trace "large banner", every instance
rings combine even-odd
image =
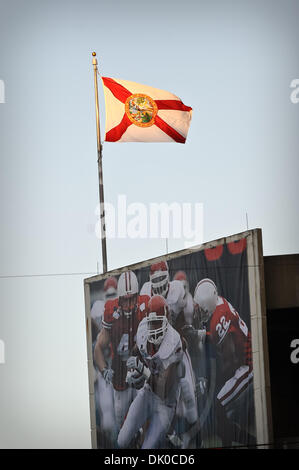
[[[246,446],[256,445],[256,435],[253,376],[247,248],[246,237],[235,242],[220,244],[215,247],[191,251],[181,256],[165,256],[144,264],[137,269],[123,269],[90,283],[89,295],[92,338],[92,354],[97,441],[97,447],[104,449],[177,449]]]

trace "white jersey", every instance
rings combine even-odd
[[[104,313],[105,301],[103,300],[96,300],[93,304],[91,310],[91,317],[97,324],[100,330],[102,329],[102,321]]]
[[[163,390],[163,378],[167,378],[166,370],[173,364],[178,364],[178,369],[182,363],[183,365],[185,353],[183,352],[181,339],[179,334],[169,323],[164,337],[157,351],[152,350],[153,345],[147,341],[148,333],[147,321],[145,317],[140,323],[137,332],[136,343],[144,362],[150,370],[153,377],[155,377],[154,388],[150,377],[143,387],[138,393],[130,407],[126,418],[118,436],[118,444],[119,448],[129,448],[132,440],[139,429],[147,423],[142,449],[157,449],[164,445],[167,433],[171,427],[175,415],[176,407],[180,395],[183,395],[182,384],[182,378],[178,374],[173,376],[174,379],[171,388],[167,388],[168,392],[166,396],[161,393],[156,393]],[[192,396],[187,393],[188,403],[192,402]],[[195,398],[192,403],[195,409]],[[188,382],[184,388],[188,390]],[[187,411],[190,415],[190,405]],[[194,419],[194,413],[191,418]]]
[[[145,317],[138,326],[136,343],[145,363],[150,369],[152,373],[159,373],[164,371],[172,364],[181,360],[183,352],[182,349],[182,344],[180,336],[176,330],[169,324],[168,325],[166,332],[157,352],[152,355],[148,351],[148,341],[147,343],[148,333],[147,320]]]
[[[193,321],[194,309],[194,305],[193,298],[190,292],[186,292],[188,293],[185,296],[185,305],[183,309],[184,315],[185,320],[186,324],[191,325]]]
[[[172,364],[181,362],[183,367],[173,383],[171,392],[165,399],[166,404],[170,405],[176,402],[181,409],[181,415],[185,416],[188,422],[193,422],[197,420],[197,408],[195,394],[195,381],[190,358],[187,351],[183,352],[181,338],[178,332],[169,324],[165,335],[157,352],[151,356],[148,345],[147,338],[147,326],[146,319],[143,319],[139,326],[137,333],[137,338],[136,343],[145,363],[153,375],[158,374],[163,378],[163,372]]]
[[[154,395],[158,396],[167,406],[172,406],[177,402],[179,395],[179,385],[180,377],[176,369],[171,372],[168,368],[172,365],[177,364],[183,360],[183,352],[181,339],[179,334],[169,323],[165,335],[157,351],[155,352],[153,345],[147,341],[148,332],[147,322],[145,318],[139,325],[137,333],[136,343],[143,360],[151,372],[151,376],[147,384],[151,389]],[[172,377],[173,383],[171,389],[167,388],[166,384],[170,377]]]
[[[185,291],[182,283],[178,280],[174,280],[169,282],[169,287],[165,299],[169,308],[170,312],[170,323],[173,324],[175,323],[179,313],[183,311],[186,305],[186,300],[184,299]],[[143,285],[139,295],[145,295],[152,296],[151,284],[150,280]]]

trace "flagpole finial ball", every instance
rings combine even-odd
[[[95,57],[96,56],[96,52],[92,52],[92,56]]]

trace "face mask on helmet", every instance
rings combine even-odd
[[[137,278],[133,271],[126,271],[120,275],[117,286],[118,303],[121,311],[125,316],[129,318],[136,309],[138,300],[138,283]]]
[[[151,312],[147,318],[148,337],[147,338],[148,342],[149,342],[155,345],[160,345],[166,333],[168,324],[168,320],[167,320],[166,316],[158,316],[155,312]]]
[[[169,276],[167,272],[163,272],[162,274],[160,273],[154,273],[151,277],[151,286],[153,295],[161,295],[165,297],[167,293],[169,284]]]
[[[115,299],[114,298],[116,297],[117,293],[116,289],[110,288],[105,292],[105,300]]]
[[[106,279],[104,285],[104,299],[107,300],[115,298],[117,295],[117,279],[114,277],[110,277]]]
[[[200,307],[196,304],[194,308],[195,315],[199,317],[200,323],[207,323],[209,320],[211,315],[210,314],[208,310]]]
[[[136,310],[137,302],[137,294],[133,294],[135,295],[130,295],[119,297],[119,302],[118,302],[122,313],[123,313],[126,318],[130,318],[135,311]]]

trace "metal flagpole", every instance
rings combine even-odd
[[[103,273],[107,273],[107,261],[106,238],[105,216],[104,199],[103,179],[102,162],[102,147],[100,135],[100,124],[99,113],[98,90],[98,83],[97,78],[98,68],[97,66],[98,64],[95,51],[92,54],[93,58],[92,62],[94,70],[95,99],[96,109],[96,116],[97,138],[97,149],[98,157],[97,161],[98,165],[99,189],[100,207],[101,233],[102,251]]]

